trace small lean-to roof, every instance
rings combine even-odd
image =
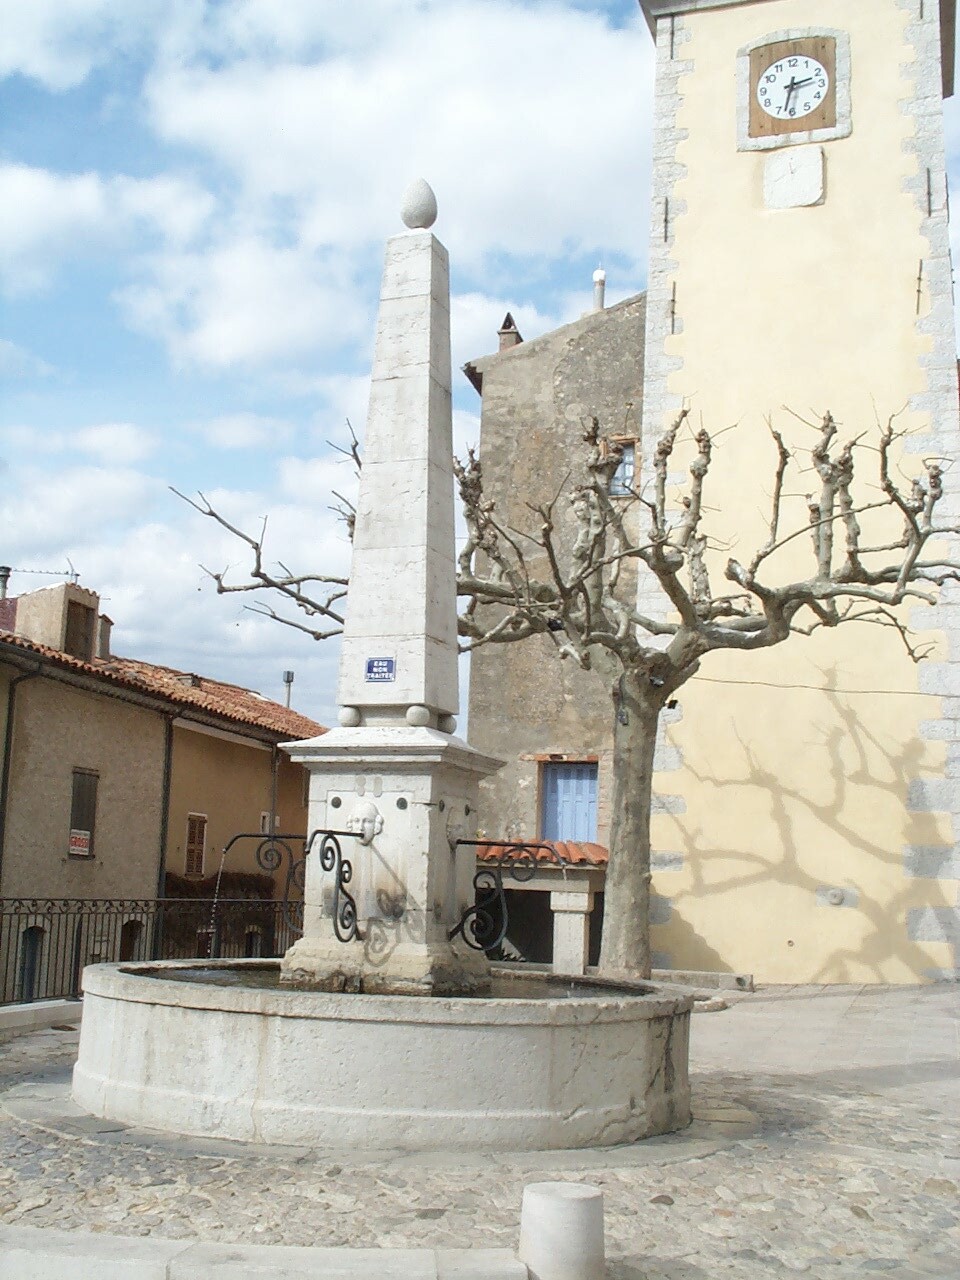
[[[546,845],[556,853],[566,865],[582,867],[606,867],[608,860],[608,851],[606,847],[593,842],[555,841],[535,841],[538,846]],[[502,857],[516,856],[519,851],[513,846],[494,845],[477,849],[477,862],[490,863],[496,862]],[[546,869],[554,868],[561,870],[560,866],[542,846],[530,850],[536,857],[537,866]]]
[[[655,35],[656,21],[660,17],[724,7],[728,8],[738,4],[747,3],[756,4],[759,0],[638,0],[651,31]],[[954,71],[956,40],[957,0],[939,0],[940,6],[942,56],[942,91],[945,99],[954,94]],[[860,4],[869,0],[859,0]]]
[[[155,704],[161,704],[185,718],[208,724],[218,723],[237,732],[253,731],[251,736],[282,741],[315,737],[326,729],[315,721],[247,689],[176,669],[114,656],[104,659],[83,660],[8,632],[0,631],[0,659],[22,668],[35,668],[50,675],[57,673],[88,689],[102,686],[102,692],[121,696],[126,693]]]

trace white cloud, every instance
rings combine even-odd
[[[0,339],[0,378],[15,379],[22,379],[51,376],[55,371],[53,367],[23,347],[11,341]]]
[[[153,453],[157,443],[151,433],[129,422],[97,425],[80,429],[70,435],[69,440],[77,450],[94,456],[104,464],[125,467],[142,461]]]
[[[9,293],[31,292],[47,286],[59,259],[76,251],[82,243],[106,234],[111,215],[103,183],[97,175],[91,173],[63,176],[27,165],[0,165],[0,280]]]
[[[131,423],[108,423],[57,431],[19,424],[0,428],[0,438],[11,450],[25,457],[40,454],[61,457],[72,452],[93,457],[106,468],[126,468],[144,460],[156,450],[156,439],[150,432]],[[45,483],[41,477],[37,477],[37,483]]]
[[[314,255],[300,248],[275,247],[252,234],[229,239],[204,252],[161,254],[146,260],[146,278],[119,291],[117,297],[131,324],[148,334],[165,338],[176,361],[216,368],[274,361],[291,364],[303,353],[326,345],[337,350],[363,332],[364,308],[356,302],[345,260]]]
[[[125,524],[139,521],[162,490],[162,484],[129,468],[79,466],[57,470],[51,467],[16,469],[13,482],[0,490],[0,524],[5,530],[5,548],[14,563],[28,559],[51,559],[61,563],[66,553],[80,566],[80,549],[90,541],[124,544],[125,539],[117,534]]]
[[[148,30],[162,9],[161,0],[137,0],[136,4],[119,3],[115,0],[0,0],[0,77],[18,72],[54,90],[63,90],[81,83],[95,66],[106,61],[118,48],[129,49]]]
[[[0,164],[0,285],[13,295],[36,292],[48,287],[62,262],[109,248],[113,256],[120,256],[118,239],[125,241],[128,252],[137,231],[159,237],[161,243],[177,245],[197,235],[212,214],[214,203],[210,195],[191,182],[173,176],[139,180],[123,177],[103,178],[98,173],[63,174],[22,164]]]
[[[371,294],[383,236],[399,228],[396,206],[410,178],[423,172],[436,187],[442,208],[438,232],[451,249],[455,271],[483,272],[515,310],[552,256],[597,250],[640,259],[645,241],[643,127],[652,61],[650,41],[638,15],[631,30],[612,31],[604,17],[553,4],[528,7],[506,0],[369,0],[358,6],[335,0],[244,0],[217,6],[173,0],[155,34],[160,52],[145,91],[150,120],[162,139],[196,149],[227,182],[219,202],[196,182],[171,174],[142,179],[93,173],[59,174],[18,164],[0,165],[0,276],[8,293],[32,293],[49,286],[62,261],[108,251],[126,278],[114,295],[128,324],[167,345],[175,363],[221,371],[255,365],[302,377],[303,358],[369,341]],[[151,7],[132,23],[104,31],[105,7],[92,1],[70,0],[54,22],[55,5],[41,4],[46,44],[62,48],[77,31],[112,41],[147,37],[160,13]],[[509,255],[510,285],[495,278]]]
[[[291,424],[278,418],[246,412],[220,416],[208,422],[199,424],[198,431],[208,442],[218,448],[226,450],[240,450],[258,447],[274,446],[285,441],[291,435]]]
[[[449,0],[441,6],[375,6],[398,21],[346,23],[357,39],[333,38],[334,52],[305,63],[268,61],[264,51],[267,6],[248,3],[241,19],[227,24],[237,41],[246,32],[254,53],[240,49],[208,68],[198,62],[163,65],[147,86],[153,122],[161,137],[207,152],[235,174],[250,201],[295,200],[301,212],[301,237],[306,244],[351,247],[373,243],[398,226],[396,210],[407,181],[421,173],[436,187],[440,205],[439,232],[463,262],[496,248],[517,254],[561,252],[582,243],[641,254],[646,238],[644,128],[652,71],[652,45],[638,15],[634,30],[613,32],[600,17],[554,6],[526,8],[499,0]],[[320,40],[334,7],[321,5],[311,22],[307,5],[294,6],[305,44]],[[295,45],[288,16],[286,46]]]
[[[113,200],[117,205],[121,217],[126,220],[141,220],[158,231],[164,240],[174,245],[181,245],[191,242],[203,231],[215,210],[215,201],[211,194],[190,181],[172,175],[138,180],[122,177],[115,178],[108,185]]]

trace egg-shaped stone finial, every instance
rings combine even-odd
[[[411,183],[404,194],[401,207],[401,219],[409,229],[426,229],[432,226],[436,220],[438,211],[436,197],[430,185],[422,178]]]

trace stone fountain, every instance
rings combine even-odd
[[[362,1149],[543,1149],[615,1144],[679,1128],[690,1121],[687,1069],[690,999],[665,996],[652,987],[500,973],[491,990],[491,966],[461,924],[473,906],[475,857],[469,844],[479,781],[500,766],[455,736],[458,701],[448,262],[446,251],[430,231],[437,204],[422,181],[408,191],[402,216],[409,229],[387,242],[338,689],[340,727],[287,749],[311,772],[303,936],[273,968],[261,961],[95,965],[84,973],[84,1013],[72,1096],[81,1107],[99,1116],[174,1132],[285,1144]]]

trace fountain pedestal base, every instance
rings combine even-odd
[[[366,941],[343,944],[319,938],[303,938],[287,951],[281,963],[281,983],[284,987],[331,992],[359,992],[388,995],[482,995],[490,988],[489,966],[483,953],[458,954],[450,947],[433,949],[394,943],[394,938],[402,926],[378,929],[371,923]]]
[[[475,834],[479,780],[499,767],[500,762],[477,752],[457,738],[426,726],[383,725],[337,729],[311,740],[290,744],[285,750],[310,772],[309,827],[316,833],[309,849],[305,874],[304,935],[282,959],[282,982],[296,987],[328,991],[359,990],[389,994],[468,994],[481,992],[490,981],[486,956],[449,935],[474,899],[475,856],[472,847],[457,848],[457,841]],[[323,832],[337,832],[338,852],[324,859]]]

